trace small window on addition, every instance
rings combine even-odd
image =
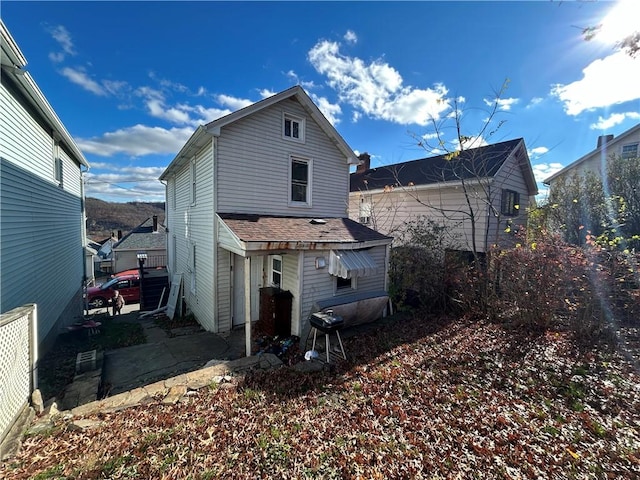
[[[336,277],[336,293],[345,293],[356,289],[355,278],[345,279],[341,277]]]
[[[503,189],[502,191],[501,212],[503,215],[512,216],[516,216],[519,214],[520,202],[519,193],[513,190]]]

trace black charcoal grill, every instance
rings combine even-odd
[[[335,333],[338,340],[343,357],[346,361],[346,356],[339,332],[340,328],[344,325],[344,321],[342,317],[334,314],[331,310],[324,312],[317,312],[312,314],[310,318],[310,323],[314,330],[313,345],[311,350],[315,350],[317,332],[320,331],[325,334],[325,346],[327,361],[328,364],[330,361],[330,334]]]

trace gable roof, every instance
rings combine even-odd
[[[1,56],[2,75],[9,77],[26,100],[38,113],[42,119],[59,139],[61,143],[72,156],[77,163],[88,168],[89,164],[73,139],[27,70],[23,70],[27,64],[27,60],[23,54],[2,20],[0,20]]]
[[[113,246],[113,250],[134,250],[157,249],[162,249],[166,248],[166,231],[164,225],[157,223],[157,231],[153,231],[153,218],[150,217],[137,227],[122,238],[118,243]]]
[[[302,87],[297,85],[277,94],[247,106],[213,121],[203,126],[199,126],[174,159],[160,176],[160,180],[164,180],[182,167],[189,158],[210,141],[212,136],[219,136],[223,127],[289,98],[295,98],[302,105],[305,110],[331,140],[346,158],[349,164],[354,164],[358,163],[357,157],[342,137],[326,118],[307,94]]]
[[[566,166],[562,169],[545,179],[543,183],[547,185],[558,177],[565,174],[591,158],[596,154],[602,152],[606,158],[608,149],[610,148],[612,144],[618,143],[628,137],[636,133],[640,132],[640,123],[619,135],[604,143],[600,146]]]
[[[432,185],[447,183],[456,183],[462,180],[471,180],[481,178],[490,178],[496,176],[509,157],[518,149],[526,160],[519,158],[530,194],[534,195],[538,192],[535,179],[522,138],[512,140],[461,151],[456,157],[451,158],[446,154],[409,161],[370,169],[360,173],[351,173],[350,178],[350,192],[381,189],[386,187]]]

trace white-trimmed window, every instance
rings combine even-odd
[[[638,156],[638,143],[634,143],[634,144],[623,145],[621,149],[621,157],[624,158],[637,158]]]
[[[287,113],[283,113],[283,129],[282,134],[284,139],[286,139],[304,143],[305,139],[305,122],[304,118],[298,117]]]
[[[195,206],[196,200],[196,162],[194,157],[190,163],[190,187],[191,185],[190,196],[191,204]]]
[[[371,219],[372,205],[370,196],[361,196],[360,200],[359,211],[359,222],[364,225],[368,225],[371,223]]]
[[[269,278],[271,286],[280,288],[282,284],[283,266],[282,255],[271,255],[270,259]]]
[[[298,157],[290,157],[290,204],[300,206],[311,206],[311,184],[312,162],[310,159],[305,159]]]
[[[57,156],[54,160],[54,178],[60,187],[63,187],[63,162],[61,158]]]

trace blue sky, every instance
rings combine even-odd
[[[157,179],[197,126],[297,84],[301,84],[355,152],[369,152],[373,166],[396,163],[441,153],[433,140],[433,118],[447,141],[455,141],[455,127],[449,115],[456,99],[461,109],[463,134],[474,137],[480,132],[498,92],[508,78],[493,124],[474,145],[524,137],[538,181],[594,149],[599,134],[620,134],[640,122],[640,57],[633,59],[614,48],[616,37],[606,31],[624,32],[623,21],[640,17],[638,0],[606,1],[398,2],[4,2],[1,6],[1,17],[28,60],[28,70],[92,165],[87,175],[87,196],[113,201],[164,201],[164,187]],[[582,28],[603,23],[602,33],[590,42],[583,41]],[[416,139],[423,138],[429,145],[418,148]]]

